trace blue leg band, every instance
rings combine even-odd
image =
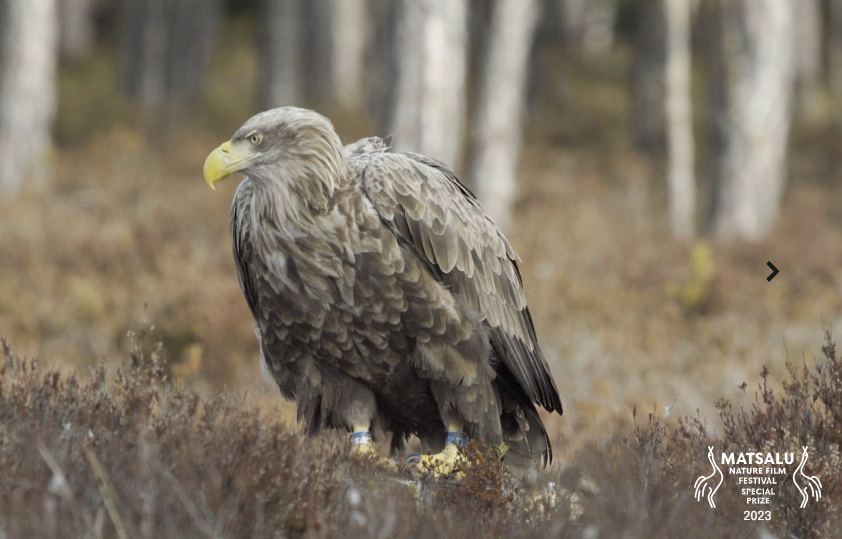
[[[353,446],[362,445],[372,445],[372,437],[371,432],[367,431],[361,431],[359,432],[353,432],[351,435],[351,442]]]
[[[445,442],[447,444],[454,444],[458,446],[466,446],[468,442],[468,437],[466,433],[458,431],[448,431],[447,436]]]

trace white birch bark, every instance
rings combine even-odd
[[[263,83],[261,100],[265,109],[299,104],[300,98],[299,84],[302,73],[300,62],[301,54],[303,17],[301,0],[263,0],[260,24],[261,28],[261,44]]]
[[[719,112],[718,122],[724,127],[723,154],[720,158],[720,175],[713,224],[718,236],[727,238],[759,239],[770,231],[778,215],[785,183],[786,159],[795,75],[795,45],[794,0],[724,0],[723,5],[723,58],[728,85],[725,98],[725,110]]]
[[[465,113],[465,85],[467,62],[467,0],[404,0],[400,24],[399,70],[393,129],[395,147],[400,150],[419,152],[442,161],[455,168],[460,155]]]
[[[539,6],[537,0],[496,0],[493,4],[488,44],[483,63],[479,92],[479,102],[472,131],[474,146],[470,176],[478,197],[486,210],[502,228],[506,228],[511,220],[512,208],[516,193],[517,168],[521,142],[521,122],[524,105],[529,59]]]
[[[820,0],[797,0],[795,17],[796,31],[796,61],[798,85],[798,100],[800,112],[811,122],[818,121],[823,113],[823,92],[821,87],[822,33],[821,8]]]
[[[0,22],[0,157],[0,196],[10,196],[17,192],[22,184],[31,180],[45,181],[49,173],[48,160],[52,142],[51,130],[56,110],[56,69],[58,50],[57,8],[54,0],[0,0],[0,13],[4,14]]]
[[[691,13],[691,0],[663,0],[667,39],[665,79],[666,86],[665,97],[665,111],[668,152],[668,173],[669,209],[671,226],[674,234],[678,237],[686,238],[694,234],[696,200],[694,174],[694,144],[692,120],[691,41],[690,31]]]

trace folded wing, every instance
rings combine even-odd
[[[550,411],[562,412],[562,405],[548,366],[540,350],[530,314],[527,307],[517,263],[518,257],[500,230],[484,212],[474,196],[444,164],[420,155],[381,152],[366,156],[367,162],[361,172],[363,189],[384,222],[398,238],[413,248],[414,252],[425,261],[437,277],[482,315],[491,329],[492,344],[497,354],[531,399]],[[346,155],[358,152],[346,150]]]

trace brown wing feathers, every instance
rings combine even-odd
[[[238,277],[240,285],[253,316],[257,319],[257,307],[258,297],[251,274],[250,263],[251,256],[249,244],[245,237],[248,233],[247,228],[242,221],[241,201],[240,197],[235,196],[231,210],[230,228],[233,250],[234,259],[236,264]]]
[[[422,257],[441,280],[462,296],[471,307],[483,314],[492,330],[492,341],[497,353],[530,398],[548,410],[562,412],[561,402],[547,364],[540,351],[531,318],[527,308],[515,252],[493,222],[486,216],[473,195],[443,164],[428,158],[412,154],[381,153],[371,159],[363,173],[362,184],[367,196],[389,228]]]

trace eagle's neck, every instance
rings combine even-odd
[[[264,278],[270,281],[273,289],[284,294],[293,302],[296,294],[303,294],[299,301],[306,301],[338,286],[347,294],[344,276],[353,263],[354,253],[348,246],[360,242],[361,232],[358,225],[358,214],[362,205],[360,198],[343,190],[337,192],[332,208],[326,213],[313,212],[302,198],[250,178],[243,185],[234,204],[240,208],[232,217],[240,221],[234,224],[234,233],[240,236],[234,240],[241,245],[249,244],[254,257],[261,259],[261,265],[268,268]],[[301,276],[301,272],[306,273],[306,283]]]
[[[359,191],[346,167],[340,173],[332,175],[318,175],[310,171],[299,174],[272,174],[271,176],[250,174],[254,196],[253,201],[255,212],[264,219],[276,222],[280,225],[294,228],[309,229],[336,213],[338,205],[344,205],[351,196]]]
[[[299,222],[305,221],[329,214],[334,208],[344,192],[352,188],[350,168],[342,152],[327,145],[318,151],[313,150],[252,170],[249,174],[267,205],[273,205],[272,212],[281,217],[286,216]]]
[[[346,168],[341,176],[336,176],[336,183],[322,181],[306,176],[296,181],[287,181],[282,175],[280,180],[250,175],[247,197],[252,230],[269,230],[275,241],[295,241],[308,236],[315,236],[328,242],[333,238],[340,242],[348,242],[348,234],[357,234],[357,215],[362,211],[362,192],[354,176]],[[327,184],[336,185],[329,190]]]

